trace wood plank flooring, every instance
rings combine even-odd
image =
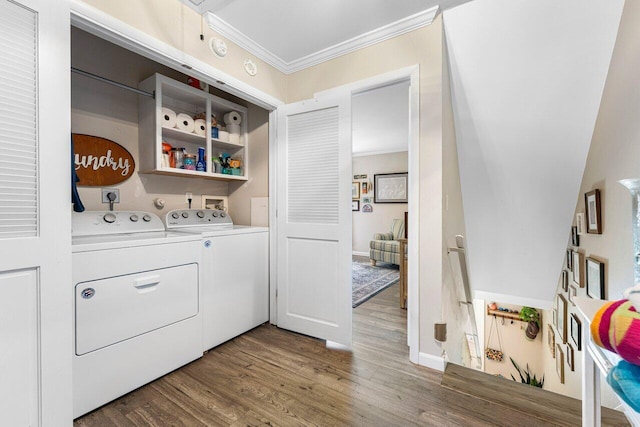
[[[354,340],[352,353],[327,350],[323,341],[281,330],[273,326],[263,325],[210,351],[200,359],[120,398],[75,421],[75,427],[102,426],[422,426],[515,426],[568,425],[562,420],[544,420],[508,406],[475,397],[463,392],[441,386],[442,373],[411,364],[408,359],[406,328],[406,312],[398,307],[399,288],[396,284],[354,309]]]

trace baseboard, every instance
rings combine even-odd
[[[352,255],[361,256],[365,256],[367,257],[371,254],[368,252],[366,252],[352,251]]]
[[[439,357],[432,355],[420,352],[419,355],[419,359],[418,364],[441,372],[445,372],[444,371],[446,364],[445,360],[441,357]]]

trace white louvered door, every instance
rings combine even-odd
[[[54,426],[71,425],[71,347],[72,309],[70,221],[70,150],[69,3],[64,0],[0,0],[0,135],[0,425],[15,426]]]
[[[351,151],[350,96],[339,99],[310,100],[278,108],[277,151],[277,322],[279,327],[348,346],[351,346],[351,208]]]

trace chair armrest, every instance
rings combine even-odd
[[[393,240],[393,234],[391,233],[377,233],[373,235],[373,240]]]

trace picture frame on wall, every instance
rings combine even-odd
[[[578,230],[577,226],[572,226],[571,231],[571,236],[572,246],[577,247],[579,246],[579,239]]]
[[[555,333],[553,328],[551,324],[547,324],[548,328],[547,332],[548,344],[551,354],[551,355],[554,359],[556,355],[555,352]]]
[[[580,320],[576,314],[572,312],[570,320],[570,330],[571,340],[576,346],[579,352],[581,349],[581,341],[582,325]]]
[[[589,257],[586,261],[586,278],[587,296],[588,296],[594,299],[605,299],[605,277],[604,264],[596,259]]]
[[[374,203],[408,203],[408,175],[407,171],[402,173],[374,174]]]
[[[566,347],[567,352],[566,356],[567,362],[567,364],[572,372],[575,370],[575,353],[574,349],[571,344],[567,344],[567,349]]]
[[[581,253],[577,251],[572,251],[572,277],[573,283],[577,284],[580,288],[584,287],[584,283],[582,279],[583,272],[582,271],[582,261],[583,257]]]
[[[562,294],[558,294],[556,302],[557,317],[557,321],[556,328],[559,335],[559,339],[564,345],[567,341],[567,301]]]
[[[363,182],[362,184],[361,182],[361,193],[363,194],[367,194],[368,192],[368,184],[367,182]]]
[[[564,292],[567,292],[568,290],[568,273],[566,270],[562,270],[561,275],[561,287]]]
[[[578,235],[582,235],[586,234],[586,225],[585,214],[582,212],[576,214],[576,221],[577,233]]]
[[[352,200],[352,211],[358,211],[360,210],[360,206],[359,205],[360,201],[358,200]]]
[[[566,266],[569,271],[572,271],[572,264],[573,256],[573,252],[571,249],[567,249],[566,254]]]
[[[560,344],[556,344],[556,371],[558,375],[561,384],[564,384],[565,380],[564,375],[564,353]]]
[[[360,197],[360,183],[358,182],[352,182],[352,200],[359,199]]]
[[[577,287],[574,285],[569,285],[568,295],[568,299],[570,303],[574,306],[576,305],[574,300],[577,295]]]
[[[600,192],[597,188],[593,190],[585,193],[585,201],[587,233],[596,234],[602,234],[601,209],[601,203]]]

